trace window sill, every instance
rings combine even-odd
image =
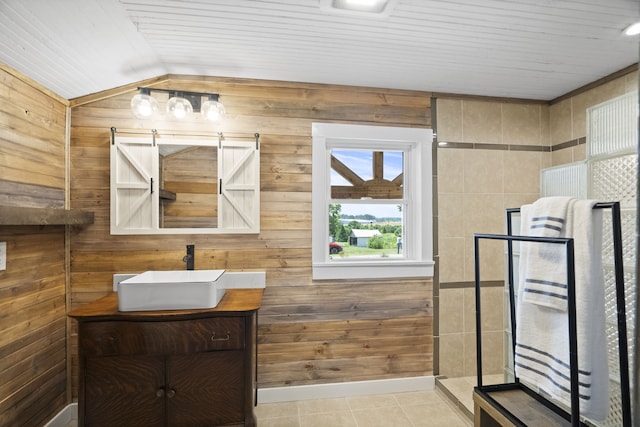
[[[397,260],[381,261],[379,258],[375,260],[359,261],[349,261],[337,260],[337,262],[321,263],[317,263],[313,264],[313,280],[342,279],[406,278],[413,277],[433,277],[434,265],[434,261],[417,261]]]

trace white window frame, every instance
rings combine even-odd
[[[434,268],[433,252],[432,199],[432,129],[320,123],[312,123],[312,276],[314,280],[337,279],[413,277],[432,277]],[[374,151],[401,150],[405,152],[404,177],[405,196],[409,205],[407,211],[403,213],[404,219],[403,234],[405,238],[403,244],[404,258],[352,258],[330,257],[328,249],[328,207],[331,202],[331,152],[333,148],[348,149],[366,149]]]

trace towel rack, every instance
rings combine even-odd
[[[513,235],[512,222],[512,214],[521,212],[519,208],[506,209],[507,219],[507,235],[474,233],[476,320],[477,364],[477,386],[473,391],[488,403],[506,419],[517,425],[526,425],[519,420],[517,415],[510,412],[497,400],[492,397],[492,393],[514,390],[521,391],[554,413],[571,422],[571,426],[585,426],[580,420],[578,373],[577,335],[575,289],[575,267],[573,238],[557,238],[522,236]],[[571,397],[571,413],[569,414],[559,406],[519,382],[517,376],[514,383],[484,386],[482,382],[481,304],[480,291],[480,260],[479,243],[481,239],[498,240],[506,241],[508,257],[508,281],[513,354],[515,354],[516,333],[515,298],[513,256],[513,241],[564,244],[567,256],[568,305]],[[612,225],[616,295],[621,401],[623,427],[631,427],[631,406],[629,378],[626,316],[625,307],[621,220],[619,202],[595,203],[594,209],[610,209],[612,214]]]

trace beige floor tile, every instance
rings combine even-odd
[[[430,405],[424,405],[404,406],[402,409],[414,427],[468,427],[469,423],[465,422],[459,414],[446,403],[443,402],[443,404],[437,407]]]
[[[347,401],[349,406],[351,410],[357,410],[383,407],[398,406],[398,403],[394,397],[394,395],[388,394],[383,395],[379,395],[359,396],[347,397]]]
[[[261,427],[302,427],[298,416],[292,416],[288,417],[283,417],[265,418],[265,419],[258,417],[258,422],[257,424]]]
[[[346,398],[337,398],[333,399],[306,400],[300,401],[297,402],[300,416],[305,415],[319,413],[339,412],[344,411],[349,411],[350,409],[348,404]]]
[[[408,427],[412,426],[411,422],[407,416],[400,407],[389,407],[385,408],[374,408],[363,410],[356,410],[352,411],[358,426],[363,427]]]
[[[399,393],[393,394],[400,406],[422,405],[423,404],[438,405],[443,403],[442,398],[434,391],[420,391],[416,392],[411,392]]]
[[[297,402],[293,402],[288,402],[265,404],[259,404],[255,409],[255,413],[257,417],[261,419],[265,418],[269,418],[293,416],[298,417],[298,409]]]
[[[300,427],[358,427],[351,411],[338,411],[340,412],[321,413],[302,415],[300,417]]]

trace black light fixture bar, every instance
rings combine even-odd
[[[219,94],[214,93],[196,92],[172,89],[153,88],[147,87],[138,87],[137,89],[142,93],[150,94],[150,92],[155,92],[168,93],[169,97],[173,97],[178,96],[187,99],[191,104],[195,113],[200,111],[202,100],[201,102],[202,97],[207,97],[207,100],[219,101]]]

